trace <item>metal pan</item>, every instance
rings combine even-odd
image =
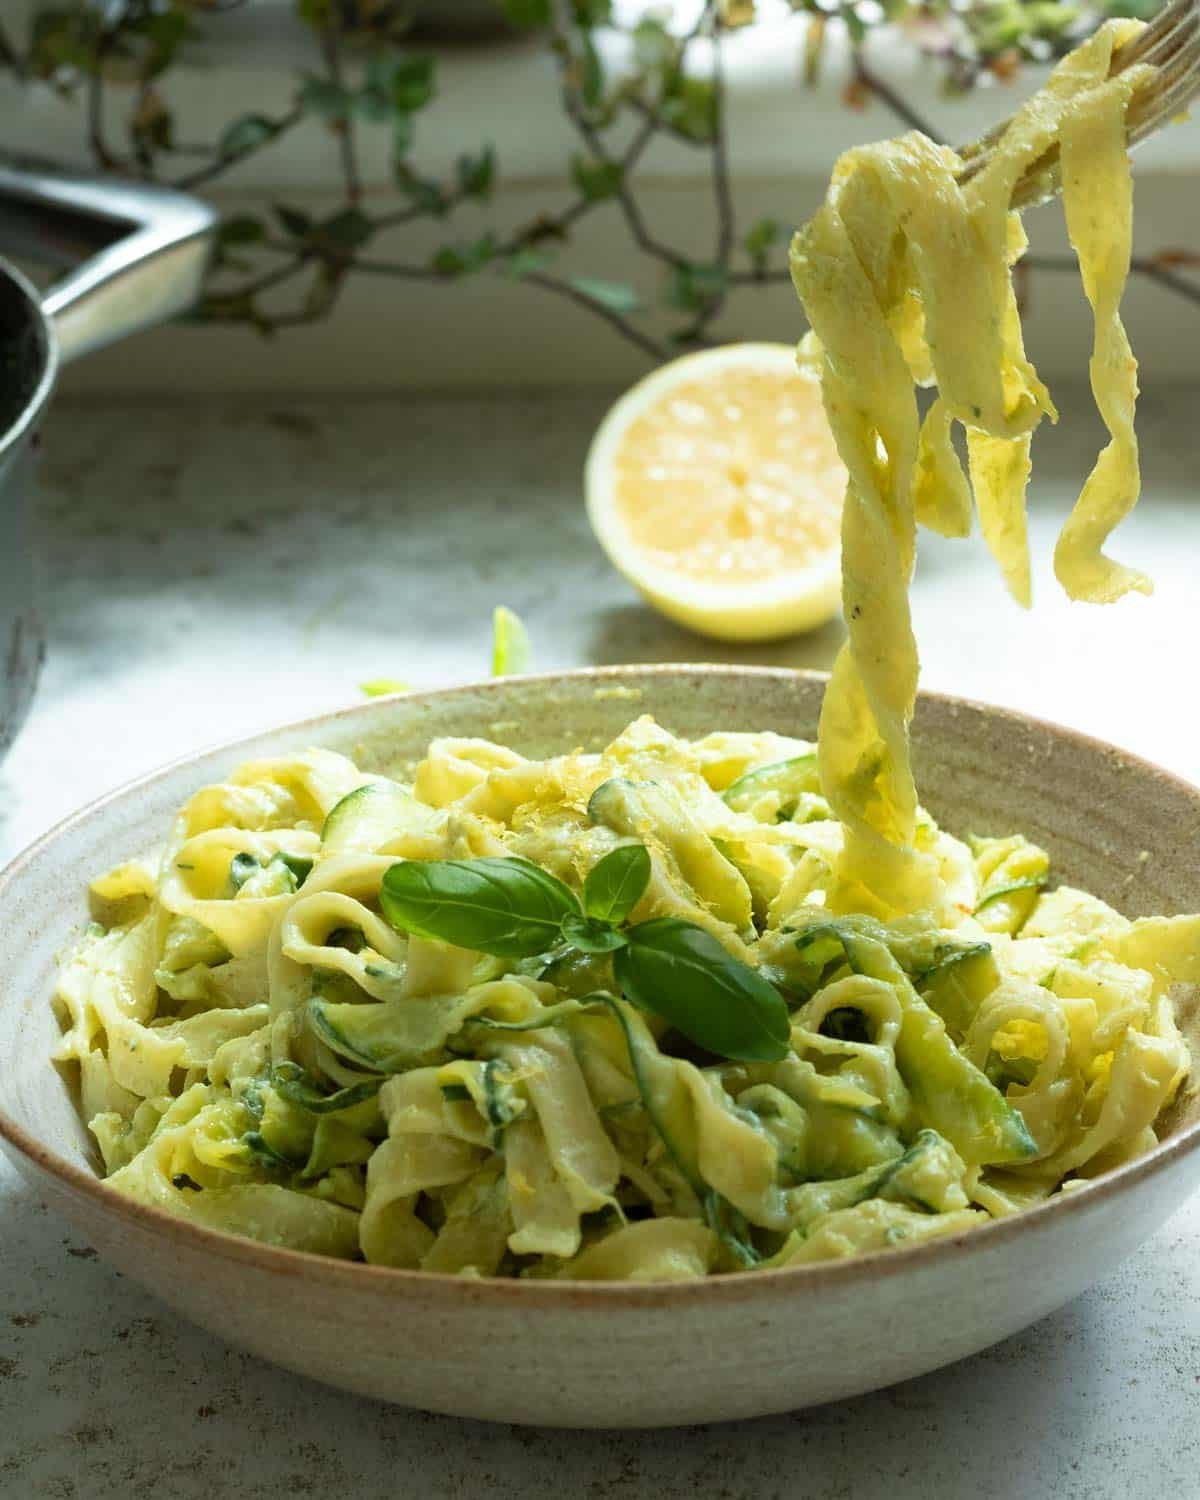
[[[43,167],[0,163],[0,251],[69,271],[43,295],[10,263],[0,258],[0,660],[0,754],[9,746],[29,708],[46,645],[35,602],[36,561],[33,554],[33,456],[42,419],[54,389],[61,364],[179,314],[196,300],[210,252],[216,215],[205,205],[180,193],[151,185],[76,177]]]

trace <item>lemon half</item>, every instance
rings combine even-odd
[[[703,634],[727,641],[761,641],[812,629],[835,614],[839,600],[839,531],[846,476],[823,411],[817,379],[797,366],[793,346],[749,342],[688,355],[663,366],[637,384],[611,408],[594,437],[585,466],[587,512],[595,534],[614,565],[661,613]]]

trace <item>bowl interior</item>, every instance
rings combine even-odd
[[[367,703],[333,716],[281,729],[180,762],[114,794],[63,824],[0,875],[0,948],[6,980],[0,1002],[0,1116],[40,1144],[45,1154],[90,1170],[96,1162],[68,1085],[49,1061],[60,1031],[50,1005],[58,959],[86,924],[86,883],[118,861],[160,842],[177,807],[193,790],[222,776],[242,761],[320,745],[349,754],[370,769],[394,771],[421,757],[429,740],[440,735],[487,736],[534,756],[602,745],[637,714],[650,713],[670,729],[689,736],[720,728],[768,729],[801,736],[814,736],[824,678],[764,669],[663,667],[621,668],[505,681]],[[1130,916],[1200,910],[1200,792],[1148,764],[1072,732],[965,701],[926,695],[913,722],[917,772],[925,804],[942,824],[956,833],[1024,833],[1049,850],[1057,880],[1084,886]],[[1200,1119],[1200,1096],[1181,1100],[1167,1124],[1172,1133]]]

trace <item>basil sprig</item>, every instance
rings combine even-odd
[[[754,969],[732,955],[705,929],[679,918],[659,918],[631,925],[627,920],[650,884],[651,860],[643,844],[626,844],[608,853],[587,875],[580,898],[562,881],[528,860],[513,857],[397,862],[384,875],[380,898],[384,915],[399,930],[504,958],[521,960],[553,949],[612,955],[616,981],[628,1000],[660,1016],[704,1049],[737,1061],[772,1061],[787,1055],[790,1017],[781,994]]]

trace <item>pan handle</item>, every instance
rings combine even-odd
[[[166,320],[187,309],[197,299],[211,252],[216,215],[205,203],[174,190],[140,182],[77,176],[26,160],[18,164],[0,160],[0,250],[69,271],[43,294],[42,308],[55,327],[61,360],[67,361]]]

